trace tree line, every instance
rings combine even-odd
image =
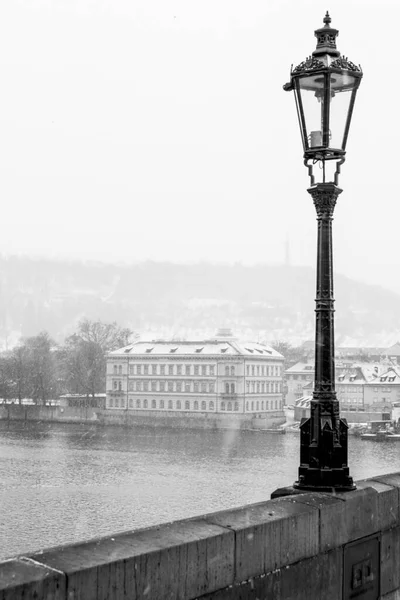
[[[3,401],[16,400],[20,403],[26,398],[32,399],[36,404],[44,404],[66,393],[92,396],[106,391],[106,353],[129,344],[134,333],[129,329],[118,326],[116,322],[109,323],[84,319],[79,322],[77,331],[68,337],[63,344],[56,344],[46,331],[42,331],[38,335],[21,339],[20,343],[11,350],[0,352],[0,397]]]

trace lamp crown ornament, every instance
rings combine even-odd
[[[324,24],[324,27],[317,29],[314,34],[317,39],[317,45],[316,49],[313,53],[313,56],[318,56],[322,54],[327,54],[338,57],[340,54],[336,47],[336,38],[339,33],[337,29],[330,27],[331,19],[328,10],[323,20]]]

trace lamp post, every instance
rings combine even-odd
[[[313,396],[310,406],[310,418],[302,420],[300,427],[300,463],[298,479],[294,484],[295,490],[332,491],[347,491],[355,488],[347,462],[347,421],[340,418],[338,401],[335,390],[333,267],[332,253],[332,218],[337,199],[342,191],[338,186],[340,168],[345,159],[346,146],[356,94],[362,77],[362,70],[339,53],[336,47],[337,30],[330,27],[331,19],[326,12],[323,27],[315,31],[317,47],[310,57],[291,70],[290,82],[283,86],[285,90],[294,92],[304,152],[304,163],[308,168],[311,186],[308,190],[316,207],[318,227],[316,301],[315,356],[315,380]]]

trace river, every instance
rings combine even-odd
[[[299,437],[295,434],[280,435],[256,432],[148,429],[131,429],[82,425],[22,424],[1,422],[0,427],[0,558],[82,540],[265,500],[278,487],[292,484],[296,478],[299,459]],[[349,437],[349,465],[354,480],[400,470],[400,443],[390,442],[376,443]]]

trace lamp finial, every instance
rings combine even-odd
[[[326,14],[323,20],[324,24],[325,22],[325,27],[329,27],[331,22],[331,17],[330,19],[329,13],[330,12],[326,11]]]

